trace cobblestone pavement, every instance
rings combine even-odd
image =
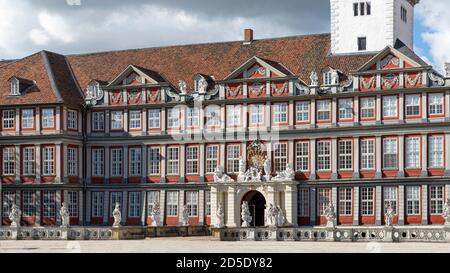
[[[413,253],[417,252],[436,253],[444,252],[450,254],[450,244],[442,243],[335,243],[301,242],[278,242],[274,241],[268,242],[222,242],[214,240],[210,237],[191,237],[189,238],[158,238],[142,240],[128,241],[0,241],[0,253],[101,253],[105,252],[110,253],[404,253]]]

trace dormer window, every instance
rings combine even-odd
[[[332,75],[331,71],[327,71],[329,72],[325,72],[324,75],[324,85],[332,85]]]
[[[14,78],[11,81],[11,86],[10,95],[13,96],[19,96],[20,94],[20,83],[18,79]]]
[[[94,81],[92,82],[91,82],[88,88],[89,88],[90,95],[94,98],[98,100],[100,100],[103,96],[103,90],[102,90],[99,82],[95,81]]]

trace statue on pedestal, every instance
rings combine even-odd
[[[443,213],[443,217],[445,221],[445,225],[448,226],[450,226],[450,198],[447,198],[445,205],[444,203]]]
[[[278,172],[277,176],[271,180],[278,181],[294,181],[295,179],[295,172],[290,165],[291,164],[287,164],[286,166],[286,170],[281,172]]]
[[[118,203],[116,203],[114,211],[113,211],[112,215],[114,219],[113,227],[117,228],[120,227],[121,227],[122,216],[120,208],[120,204]]]
[[[244,201],[241,208],[241,218],[243,222],[242,225],[242,227],[249,227],[251,222],[252,222],[252,217],[250,213],[249,206],[247,201]]]
[[[181,95],[186,95],[187,93],[187,85],[185,81],[181,80],[180,80],[178,84],[180,92],[181,92]]]
[[[9,215],[9,219],[11,222],[11,228],[17,228],[21,226],[20,221],[21,221],[21,217],[22,213],[16,204],[13,204],[11,209],[11,213]]]
[[[313,86],[319,86],[319,78],[317,72],[313,71],[312,71],[310,75],[310,85]]]
[[[280,206],[277,206],[277,227],[283,227],[286,221],[283,211]]]
[[[189,215],[188,210],[186,205],[184,205],[182,211],[182,226],[189,226]]]
[[[61,228],[68,228],[70,225],[70,214],[66,206],[65,202],[63,202],[60,210],[61,222],[62,223]]]
[[[325,208],[324,213],[327,220],[327,227],[330,228],[335,228],[336,226],[336,215],[333,203],[331,202],[329,202],[328,206]]]
[[[270,204],[269,207],[266,212],[266,225],[270,227],[276,227],[277,223],[277,209],[272,205],[274,204]]]
[[[217,217],[217,221],[215,227],[218,228],[223,228],[225,226],[224,221],[224,210],[222,204],[219,204],[216,215]]]
[[[269,181],[273,178],[271,176],[272,170],[271,161],[266,155],[266,158],[264,162],[264,167],[265,177],[264,175],[265,181]]]
[[[239,162],[239,170],[238,179],[237,177],[238,182],[245,182],[247,181],[246,168],[246,162],[242,157]]]
[[[217,183],[221,183],[234,182],[234,180],[229,176],[224,173],[223,168],[222,166],[218,166],[216,169],[216,170],[214,173],[214,182]]]
[[[385,223],[386,227],[392,227],[393,225],[394,209],[392,208],[392,204],[389,202],[388,206],[386,210],[385,217]]]
[[[152,222],[151,226],[156,227],[160,226],[161,220],[160,222],[161,216],[160,207],[158,201],[155,201],[152,208],[151,215]]]

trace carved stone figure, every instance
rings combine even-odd
[[[450,63],[445,63],[444,65],[445,77],[450,77]]]
[[[223,228],[225,226],[224,221],[224,210],[222,204],[219,204],[216,215],[217,215],[217,221],[215,225],[216,228]]]
[[[13,204],[11,209],[11,213],[9,214],[9,218],[11,222],[11,226],[12,228],[16,228],[20,227],[20,222],[22,213],[19,208],[16,204]]]
[[[311,86],[319,86],[319,78],[317,72],[313,71],[312,71],[310,75]]]
[[[280,206],[277,206],[277,227],[283,227],[286,221],[285,216],[283,212],[283,211]]]
[[[443,213],[443,217],[445,221],[445,225],[448,226],[450,226],[450,198],[447,198],[445,205],[444,203]]]
[[[151,215],[152,222],[151,226],[156,227],[160,226],[161,224],[161,215],[159,203],[158,201],[155,201],[152,208]]]
[[[385,216],[385,221],[386,227],[392,227],[393,225],[394,210],[391,203],[389,203],[389,204],[386,211]]]
[[[266,181],[270,181],[271,179],[271,172],[272,170],[271,161],[267,156],[264,162],[264,168],[265,176],[264,176]]]
[[[68,228],[70,225],[70,214],[67,208],[65,203],[62,203],[61,210],[60,208],[61,224],[62,222],[61,228]]]
[[[266,217],[265,222],[266,220],[266,225],[270,227],[276,227],[277,223],[276,221],[277,217],[277,209],[272,205],[274,204],[270,204],[269,207],[266,212]]]
[[[198,80],[197,85],[197,89],[199,93],[205,93],[207,92],[208,84],[206,80],[202,77]]]
[[[324,211],[325,216],[327,220],[327,227],[330,228],[335,228],[336,226],[336,215],[334,206],[332,202],[330,202]]]
[[[122,216],[121,212],[120,205],[119,203],[116,203],[115,208],[112,215],[114,219],[113,227],[117,227],[116,228],[121,226]]]
[[[187,85],[185,81],[181,80],[180,80],[178,84],[179,88],[180,91],[182,95],[186,95],[187,93]]]
[[[291,164],[287,164],[286,167],[285,171],[279,172],[275,178],[273,178],[273,181],[294,181],[295,179],[295,172],[290,165]]]
[[[222,166],[218,166],[216,169],[216,170],[214,173],[214,182],[217,183],[221,183],[234,182],[234,180],[229,176],[225,174],[224,173],[223,168]]]
[[[189,215],[188,210],[186,205],[184,205],[182,211],[182,225],[185,226],[189,226]]]
[[[242,157],[239,162],[239,171],[238,178],[238,182],[246,182],[246,162]]]
[[[242,225],[242,227],[249,227],[251,222],[252,222],[252,217],[250,213],[249,206],[247,201],[244,201],[241,208],[241,218],[243,222]]]
[[[336,70],[332,70],[331,73],[331,82],[334,86],[335,85],[339,84],[339,76],[337,71]]]

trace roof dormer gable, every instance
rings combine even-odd
[[[108,87],[119,86],[129,86],[150,85],[157,85],[162,83],[166,83],[166,81],[162,75],[157,72],[143,68],[133,65],[129,65],[126,69],[119,74],[115,79],[108,84]]]
[[[23,95],[26,91],[35,85],[35,83],[36,82],[25,79],[19,77],[13,76],[13,77],[9,79],[10,88],[10,92],[9,95],[12,96],[19,96]]]
[[[280,63],[264,59],[254,56],[239,67],[226,77],[224,80],[248,79],[269,78],[285,77],[293,75],[293,73]]]

